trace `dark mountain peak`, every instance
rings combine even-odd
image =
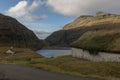
[[[0,18],[1,16],[5,17],[6,16],[0,13]]]
[[[4,15],[0,13],[0,18],[12,18],[12,17]]]
[[[33,32],[20,23],[15,19],[11,17],[7,16],[5,16],[2,14],[0,14],[0,46],[12,46],[21,47],[36,48],[40,48],[44,45],[42,40],[39,40]]]

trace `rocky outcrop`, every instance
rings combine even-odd
[[[38,39],[33,32],[20,23],[15,19],[11,17],[2,15],[1,13],[0,15],[0,46],[10,46],[23,47],[32,48],[39,49],[43,47],[44,45],[44,41]]]
[[[108,30],[117,28],[118,30],[120,27],[120,16],[118,15],[106,13],[100,12],[99,12],[95,14],[97,15],[95,16],[81,16],[71,23],[68,24],[63,27],[63,29],[55,32],[48,37],[47,37],[46,41],[52,46],[65,46],[63,45],[68,46],[70,46],[70,44],[78,39],[80,39],[78,38],[86,32],[89,31]]]

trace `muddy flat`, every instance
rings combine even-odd
[[[39,69],[35,69],[30,67],[21,66],[10,64],[6,64],[8,65],[0,65],[0,76],[0,80],[3,80],[1,78],[4,77],[9,79],[10,80],[99,80],[97,79],[85,78],[75,77],[67,75],[60,74],[44,71]]]

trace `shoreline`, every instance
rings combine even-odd
[[[50,47],[48,48],[44,48],[40,50],[71,50],[73,48],[69,47]]]

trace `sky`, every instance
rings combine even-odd
[[[71,22],[78,17],[82,15],[95,15],[96,12],[100,11],[117,14],[120,14],[120,0],[0,0],[0,13],[16,18],[16,19],[27,27],[32,30],[42,31],[51,32],[61,29],[62,29],[63,26]]]

